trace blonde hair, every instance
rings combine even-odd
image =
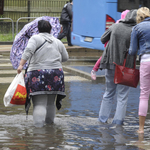
[[[138,9],[137,12],[136,22],[138,23],[142,22],[145,18],[150,17],[150,10],[146,7],[142,7]]]

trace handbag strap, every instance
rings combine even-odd
[[[123,63],[124,68],[125,66],[128,53],[128,50],[125,55],[124,62]],[[134,70],[136,67],[136,56],[134,59]]]
[[[35,55],[35,52],[43,46],[47,41],[46,39],[35,51],[34,53]],[[27,72],[27,70],[29,66],[31,59],[33,55],[32,55],[29,61],[27,68],[25,70],[25,75]]]

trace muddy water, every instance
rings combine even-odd
[[[56,113],[55,124],[41,128],[34,128],[32,121],[32,105],[29,112],[28,120],[26,120],[25,112],[23,106],[13,107],[9,108],[5,108],[3,104],[3,97],[6,90],[9,84],[0,84],[0,150],[47,150],[51,149],[56,150],[142,150],[146,150],[150,149],[150,114],[148,114],[145,126],[145,135],[139,135],[135,132],[138,128],[138,107],[139,95],[140,91],[139,86],[135,89],[136,88],[131,88],[128,104],[126,117],[125,122],[123,126],[117,126],[109,124],[102,124],[97,121],[99,109],[101,101],[104,91],[105,87],[104,83],[99,83],[95,84],[90,81],[72,81],[70,82],[66,82],[66,91],[67,97],[64,99],[62,109]],[[116,104],[114,100],[114,106],[112,112],[111,117],[113,117]]]

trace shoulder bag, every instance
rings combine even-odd
[[[124,60],[123,65],[124,66],[119,65],[114,62],[112,62],[116,65],[115,68],[114,83],[116,84],[120,84],[136,88],[138,84],[139,80],[139,71],[140,70],[136,69],[136,64],[135,66],[136,61],[136,57],[134,60],[134,68],[129,68],[125,67],[127,55],[126,56]]]

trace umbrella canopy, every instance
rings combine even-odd
[[[39,17],[31,22],[25,25],[22,29],[16,36],[12,46],[10,54],[10,58],[13,68],[16,69],[18,68],[22,55],[27,45],[28,41],[31,36],[39,33],[38,30],[38,21],[41,20],[46,20],[50,22],[48,23],[50,23],[52,27],[51,32],[52,35],[57,38],[58,35],[61,29],[60,22],[59,24],[59,19],[55,17],[43,16],[44,17]],[[27,65],[27,63],[25,64],[23,69],[26,69]]]

